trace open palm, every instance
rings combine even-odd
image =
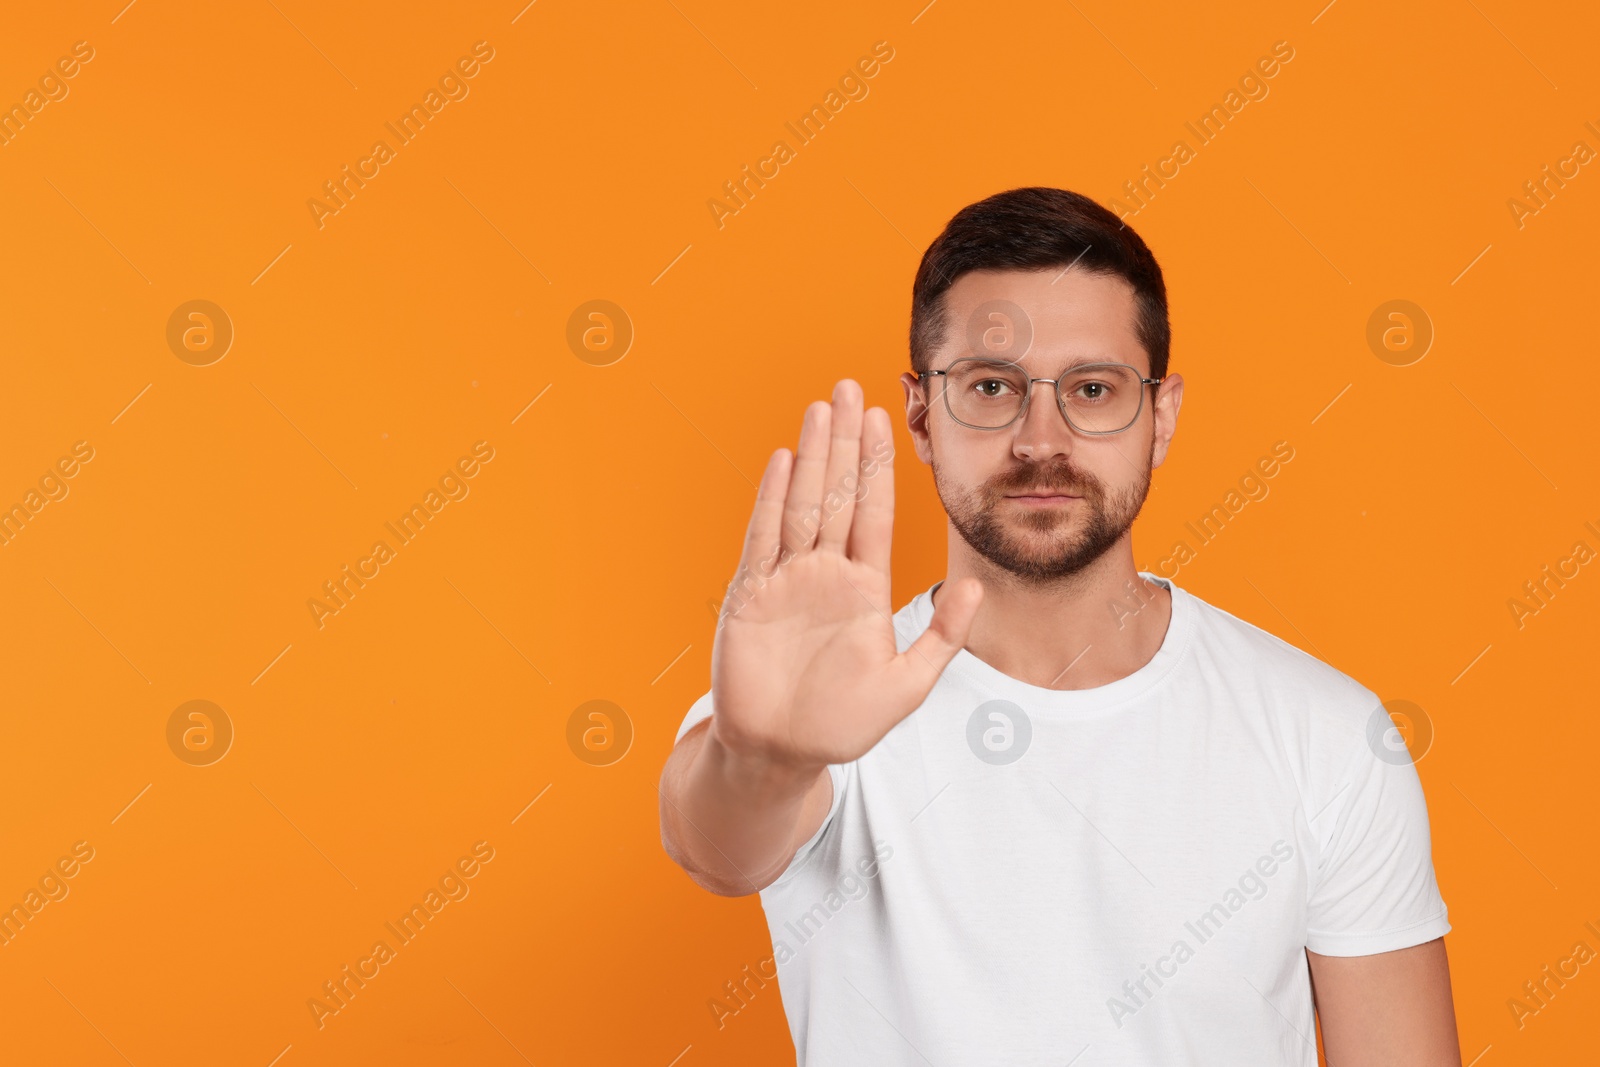
[[[722,743],[743,755],[798,765],[841,763],[859,758],[924,701],[943,670],[964,643],[982,593],[979,582],[969,579],[943,590],[930,627],[904,653],[898,651],[892,623],[890,565],[894,500],[891,433],[887,412],[878,407],[863,413],[861,387],[847,379],[837,385],[832,406],[819,401],[807,408],[796,455],[779,448],[769,460],[752,513],[738,571],[723,606],[712,655],[713,727]]]

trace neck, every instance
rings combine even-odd
[[[1133,561],[1129,535],[1081,572],[1050,583],[1029,583],[976,555],[952,528],[952,543],[946,583],[974,575],[984,584],[984,594],[965,646],[967,651],[998,670],[1022,682],[1043,688],[1068,690],[1098,687],[1129,675],[1150,661],[1162,644],[1171,618],[1171,592],[1139,576]]]

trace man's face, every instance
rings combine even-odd
[[[1152,469],[1163,461],[1181,396],[1181,380],[1174,374],[1160,388],[1147,386],[1137,420],[1120,434],[1086,435],[1067,425],[1048,382],[1036,382],[1025,415],[1002,429],[980,430],[954,421],[942,397],[946,379],[935,376],[924,387],[907,373],[908,418],[920,458],[932,465],[936,487],[953,526],[974,552],[1027,583],[1046,583],[1077,574],[1125,538],[1147,495]],[[982,355],[1018,362],[1033,378],[1057,377],[1073,362],[1124,362],[1150,377],[1149,358],[1135,335],[1133,288],[1119,276],[1055,270],[972,272],[962,276],[945,294],[946,337],[929,362],[935,371],[964,356]]]

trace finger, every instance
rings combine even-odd
[[[772,454],[762,477],[750,518],[739,564],[730,594],[743,590],[746,584],[770,578],[779,560],[780,546],[779,527],[790,474],[790,452],[782,447]]]
[[[818,526],[821,492],[829,444],[831,408],[826,402],[816,401],[806,409],[795,459],[782,514],[781,543],[787,554],[809,551],[813,546]]]
[[[861,441],[863,457],[858,466],[861,488],[854,506],[848,553],[850,558],[871,566],[887,575],[890,567],[894,506],[893,445],[891,425],[887,410],[875,406],[864,415]]]
[[[940,589],[933,617],[925,631],[894,662],[901,673],[907,695],[920,698],[912,702],[913,706],[921,703],[950,662],[964,646],[983,595],[983,587],[978,579],[969,577]]]
[[[816,547],[843,553],[847,545],[856,498],[860,488],[860,473],[858,469],[861,447],[863,393],[858,383],[844,378],[836,384],[833,394],[830,449],[825,469],[825,491],[821,501],[820,529]]]

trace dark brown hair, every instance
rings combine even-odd
[[[928,369],[931,353],[944,341],[947,325],[942,296],[960,276],[974,270],[1039,270],[1069,266],[1091,273],[1120,276],[1133,287],[1135,300],[1135,332],[1150,358],[1150,377],[1164,377],[1169,359],[1171,333],[1163,275],[1154,255],[1139,236],[1104,207],[1082,194],[1050,187],[1023,187],[999,193],[960,209],[924,253],[913,284],[910,344],[912,369],[920,374]]]

